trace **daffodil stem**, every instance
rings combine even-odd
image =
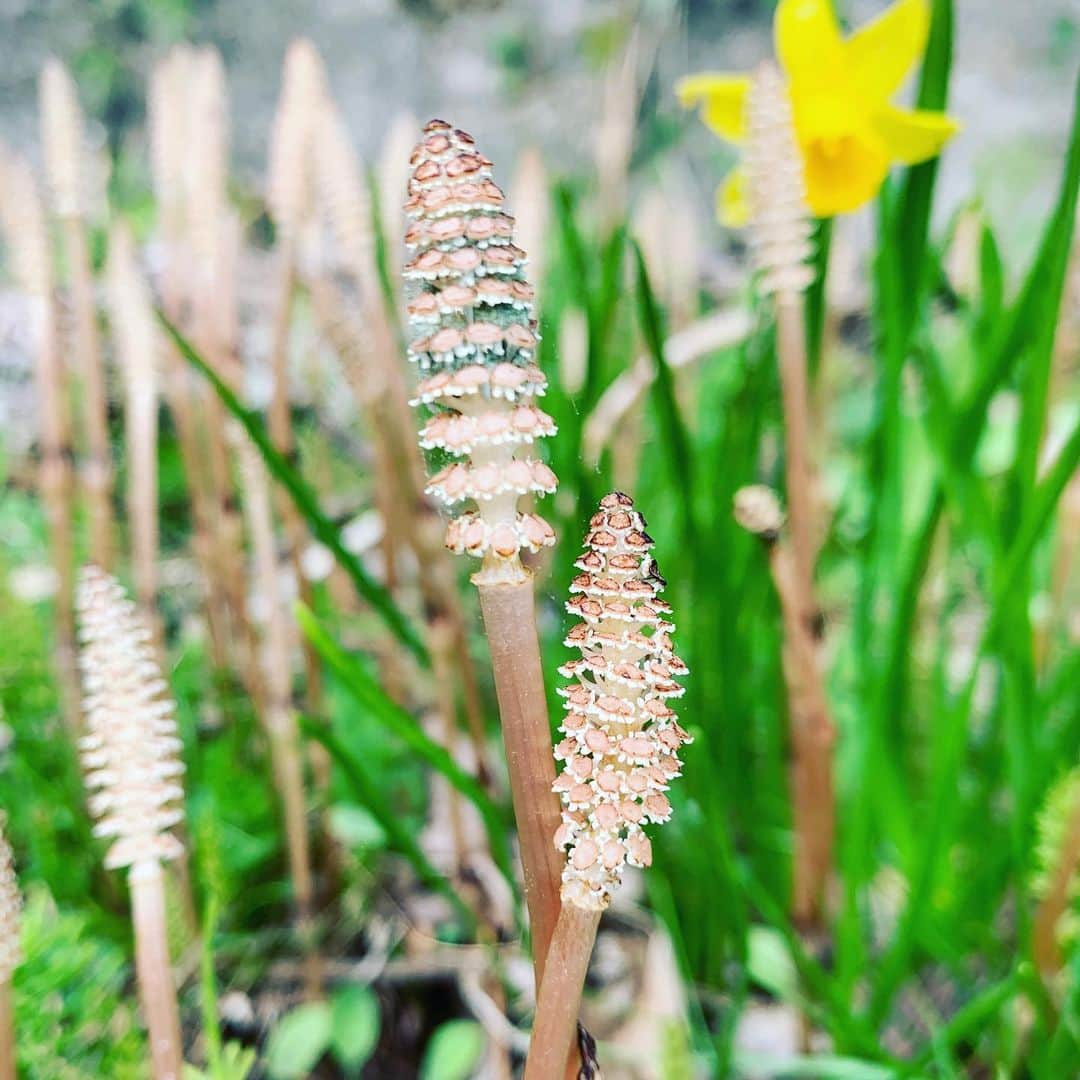
[[[782,291],[776,297],[777,345],[785,425],[785,476],[791,546],[789,561],[780,545],[775,548],[774,569],[783,604],[786,624],[788,697],[793,748],[792,791],[795,843],[793,913],[798,924],[811,928],[820,923],[825,888],[832,857],[834,817],[832,767],[833,730],[818,664],[816,631],[817,613],[813,583],[816,548],[813,505],[814,474],[811,462],[806,337],[802,294]]]
[[[539,987],[536,1013],[523,1080],[551,1080],[563,1074],[576,1075],[568,1061],[574,1056],[574,1041],[584,982],[601,915],[600,909],[588,909],[569,902],[562,906],[551,941],[544,975]]]
[[[183,1066],[179,1013],[167,942],[164,878],[160,862],[148,860],[133,865],[129,877],[135,938],[136,968],[144,1020],[148,1029],[153,1080],[180,1080]]]

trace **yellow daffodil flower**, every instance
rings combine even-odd
[[[923,53],[929,28],[928,0],[897,0],[873,21],[845,39],[840,32],[830,0],[781,0],[776,10],[774,30],[777,55],[787,77],[798,143],[803,157],[808,204],[813,213],[821,218],[852,211],[873,199],[893,163],[914,164],[935,157],[960,126],[953,118],[938,112],[897,107],[890,101]],[[684,107],[700,106],[702,119],[717,134],[738,146],[745,136],[745,101],[750,81],[747,77],[708,73],[685,77],[675,89]],[[718,212],[723,223],[737,227],[746,222],[745,182],[741,168],[734,169],[718,193]]]

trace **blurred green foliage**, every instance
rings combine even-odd
[[[117,1080],[146,1080],[146,1048],[128,992],[130,976],[126,951],[97,934],[91,921],[76,908],[58,908],[44,887],[37,885],[29,889],[23,914],[22,944],[25,958],[14,978],[18,1069],[29,1080],[97,1080],[107,1077]]]

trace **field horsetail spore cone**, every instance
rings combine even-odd
[[[529,1080],[555,1075],[570,1043],[598,922],[628,866],[647,867],[652,863],[652,847],[644,826],[668,821],[673,810],[665,792],[682,771],[679,749],[691,740],[668,703],[685,692],[677,680],[688,671],[673,649],[669,606],[658,597],[665,584],[650,553],[653,543],[631,497],[616,491],[604,497],[590,524],[566,609],[581,620],[570,630],[565,643],[582,654],[559,669],[572,682],[560,690],[567,711],[560,729],[564,737],[553,750],[563,767],[554,785],[563,803],[562,822],[554,837],[554,847],[565,856],[561,890],[562,906],[540,992],[526,1075]]]
[[[86,734],[80,741],[92,813],[99,819],[94,833],[112,840],[104,862],[108,869],[128,868],[140,997],[149,1034],[154,1080],[179,1080],[183,1066],[178,1006],[168,950],[163,861],[181,858],[184,847],[171,830],[183,820],[180,749],[168,688],[153,654],[152,633],[113,577],[93,566],[83,569],[77,591]]]
[[[673,651],[669,605],[658,597],[666,582],[657,572],[643,518],[629,496],[616,492],[603,497],[586,537],[587,552],[575,563],[581,573],[573,580],[567,610],[583,620],[572,628],[565,642],[582,653],[559,670],[574,681],[559,691],[565,700],[566,715],[560,729],[565,737],[555,748],[555,756],[564,766],[555,784],[563,805],[563,819],[554,844],[567,858],[562,887],[562,900],[584,907],[605,909],[626,865],[645,867],[651,864],[651,845],[642,825],[668,821],[672,808],[664,792],[681,771],[678,749],[691,740],[667,702],[685,691],[675,679],[686,674],[686,666]]]
[[[504,210],[502,190],[491,179],[491,163],[478,152],[470,136],[434,120],[413,155],[407,212],[411,222],[405,237],[413,256],[403,272],[409,285],[410,357],[421,369],[418,401],[438,409],[422,430],[421,445],[461,458],[432,477],[428,490],[454,511],[467,500],[477,508],[456,513],[447,530],[447,547],[483,558],[482,579],[511,582],[521,577],[519,551],[536,551],[555,542],[553,531],[542,518],[518,507],[521,496],[552,493],[558,484],[555,476],[532,452],[535,440],[555,434],[554,421],[535,404],[546,388],[546,380],[534,361],[537,339],[532,311],[533,289],[524,277],[525,253],[513,244],[514,219]]]
[[[531,575],[520,559],[521,550],[534,552],[554,543],[554,532],[542,518],[518,504],[522,497],[552,493],[558,480],[536,454],[537,440],[555,433],[555,424],[536,404],[547,384],[535,361],[537,339],[533,315],[533,291],[524,274],[525,253],[514,244],[514,222],[491,175],[491,162],[479,153],[472,138],[441,121],[430,122],[411,158],[406,241],[412,257],[403,271],[409,288],[410,358],[419,366],[420,382],[415,403],[433,409],[419,436],[423,448],[442,450],[457,459],[431,478],[428,490],[454,513],[445,538],[449,549],[481,558],[481,569],[474,575],[490,648],[522,858],[538,985],[559,908],[560,861],[550,841],[559,822],[545,690],[535,623]]]

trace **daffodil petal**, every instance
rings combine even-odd
[[[825,139],[814,139],[802,145],[807,202],[812,212],[818,217],[828,217],[856,210],[874,197],[886,177],[889,166],[889,156],[884,141],[871,130]]]
[[[722,184],[717,190],[716,203],[718,220],[726,227],[735,229],[744,227],[748,223],[750,215],[749,206],[746,195],[746,175],[742,166],[737,166],[731,170]]]
[[[929,26],[929,5],[927,0],[898,0],[868,24],[853,34],[844,45],[845,59],[860,94],[866,101],[885,102],[898,90],[907,75],[921,57],[925,48]]]
[[[774,32],[776,53],[796,92],[799,88],[818,89],[833,85],[843,76],[843,43],[830,0],[781,0],[776,10],[774,21]]]
[[[946,114],[932,111],[902,109],[891,106],[886,106],[874,114],[873,121],[874,128],[885,144],[890,159],[906,164],[922,162],[938,155],[947,141],[961,129],[959,122]]]
[[[745,136],[745,103],[750,80],[743,76],[707,73],[684,77],[676,85],[676,94],[681,104],[688,108],[700,105],[702,119],[714,132],[731,142],[740,143]]]

